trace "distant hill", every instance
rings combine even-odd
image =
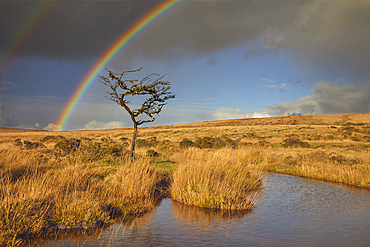
[[[198,122],[181,124],[177,124],[151,127],[140,127],[140,129],[149,129],[172,128],[184,128],[182,127],[190,128],[205,127],[228,126],[242,126],[265,125],[334,125],[359,124],[370,123],[370,114],[339,114],[337,115],[317,115],[295,116],[266,117],[264,118],[247,118],[239,119],[221,120]],[[46,132],[45,130],[22,129],[16,128],[0,128],[0,133],[34,132]],[[77,131],[102,131],[100,130],[79,130]],[[132,129],[130,128],[118,128],[121,129]],[[53,131],[46,131],[51,132]]]
[[[0,127],[0,133],[11,133],[28,132],[47,132],[44,130],[40,130],[28,129],[14,128],[10,128]]]

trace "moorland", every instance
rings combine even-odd
[[[150,210],[160,198],[169,197],[183,204],[219,210],[251,210],[258,197],[258,191],[263,185],[260,172],[282,173],[341,183],[357,187],[370,188],[370,120],[370,114],[356,115],[328,115],[279,117],[214,121],[153,127],[141,127],[139,131],[134,164],[129,163],[129,147],[133,128],[99,130],[71,131],[55,132],[0,128],[0,245],[15,246],[25,244],[30,239],[39,237],[59,229],[93,228],[111,224],[114,220],[140,215]]]

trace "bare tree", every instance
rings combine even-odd
[[[99,81],[103,84],[110,88],[107,98],[121,106],[128,112],[134,125],[134,132],[131,144],[130,157],[132,163],[134,159],[135,146],[138,130],[138,126],[145,123],[152,122],[155,120],[154,115],[160,113],[167,100],[174,98],[176,96],[169,91],[171,82],[163,80],[165,75],[161,76],[158,74],[151,74],[142,79],[140,82],[136,79],[122,79],[129,73],[138,72],[140,69],[124,71],[121,73],[115,73],[107,69],[108,77],[100,76]],[[142,104],[140,108],[131,110],[129,106],[130,102],[127,98],[129,96],[135,96],[137,95],[148,96]],[[137,119],[141,114],[146,114],[150,119],[145,120]]]

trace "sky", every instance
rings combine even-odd
[[[117,73],[127,70],[142,68],[138,73],[130,74],[130,78],[139,79],[156,72],[172,82],[170,91],[177,96],[168,102],[154,122],[144,126],[153,126],[227,119],[297,115],[370,113],[369,47],[370,27],[370,0],[272,0],[248,1],[184,0],[158,17],[130,41],[105,67]],[[151,10],[161,3],[160,1],[95,1],[91,0],[69,1],[8,1],[0,0],[1,48],[0,126],[52,130],[68,102],[85,76],[114,42]],[[122,107],[105,98],[108,89],[96,77],[71,116],[65,130],[99,129],[104,128],[133,127],[130,117]],[[141,98],[132,97],[130,107],[135,108],[141,105]],[[98,74],[105,77],[108,73],[103,70]]]

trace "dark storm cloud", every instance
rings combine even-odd
[[[139,54],[146,59],[161,60],[177,58],[178,59],[191,58],[213,53],[236,46],[244,45],[257,40],[263,33],[263,27],[267,17],[275,10],[283,7],[281,4],[272,2],[266,4],[249,1],[188,1],[181,4],[179,7],[172,10],[160,19],[149,29],[144,32],[132,45],[133,49],[124,53],[133,56]]]
[[[294,113],[304,115],[327,114],[338,113],[336,114],[357,113],[370,113],[370,102],[369,93],[370,85],[352,85],[341,87],[327,83],[327,82],[320,81],[320,82],[315,83],[310,95],[301,98],[294,102],[279,103],[271,106],[262,106],[265,110],[264,112],[271,116],[276,116],[289,115]]]
[[[240,56],[242,60],[247,60],[279,51],[288,51],[308,73],[337,74],[348,74],[352,76],[353,81],[368,81],[369,52],[369,24],[370,20],[369,7],[370,1],[345,0],[341,1],[331,1],[188,1],[165,15],[158,22],[145,32],[131,45],[132,49],[126,50],[124,58],[133,58],[139,55],[146,59],[159,60],[168,60],[190,58],[201,56],[239,46],[246,46],[246,52]]]
[[[277,50],[286,49],[291,50],[305,68],[316,72],[335,73],[339,72],[352,74],[353,78],[359,80],[368,80],[369,56],[369,41],[370,1],[345,0],[343,1],[312,1],[304,2],[300,7],[296,9],[296,16],[292,19],[290,25],[274,25],[266,29],[264,36],[264,46]]]
[[[71,60],[81,60],[88,59],[99,56],[121,35],[140,18],[158,3],[154,1],[124,1],[47,1],[46,6],[47,11],[44,15],[42,10],[36,17],[33,25],[28,35],[24,36],[17,53],[12,55],[16,57],[38,57],[50,59]],[[2,49],[11,46],[10,42],[14,41],[14,38],[22,27],[27,25],[28,17],[35,13],[39,2],[31,1],[8,1],[6,2],[0,2],[1,10],[2,32]]]
[[[338,71],[352,75],[355,81],[368,80],[369,52],[369,0],[334,0],[332,1],[186,1],[169,11],[138,36],[118,58],[120,62],[128,63],[138,57],[151,60],[175,63],[183,59],[199,57],[238,46],[249,46],[241,57],[247,60],[271,52],[282,50],[291,52],[296,61],[308,71],[336,74]],[[64,1],[53,3],[54,5],[27,40],[24,47],[15,55],[21,57],[34,56],[48,58],[81,60],[98,57],[124,32],[159,2],[155,1]],[[20,22],[20,16],[24,15],[34,2],[17,2],[2,2],[3,44],[8,42]]]
[[[260,117],[269,116],[309,115],[328,114],[365,114],[370,112],[370,100],[369,95],[370,89],[370,85],[352,85],[340,87],[321,80],[320,82],[315,83],[311,91],[311,94],[301,98],[294,102],[286,102],[260,107],[264,109],[255,112],[245,111],[238,108],[237,109],[225,108],[222,107],[214,111],[209,111],[202,115],[204,120],[228,119]]]

